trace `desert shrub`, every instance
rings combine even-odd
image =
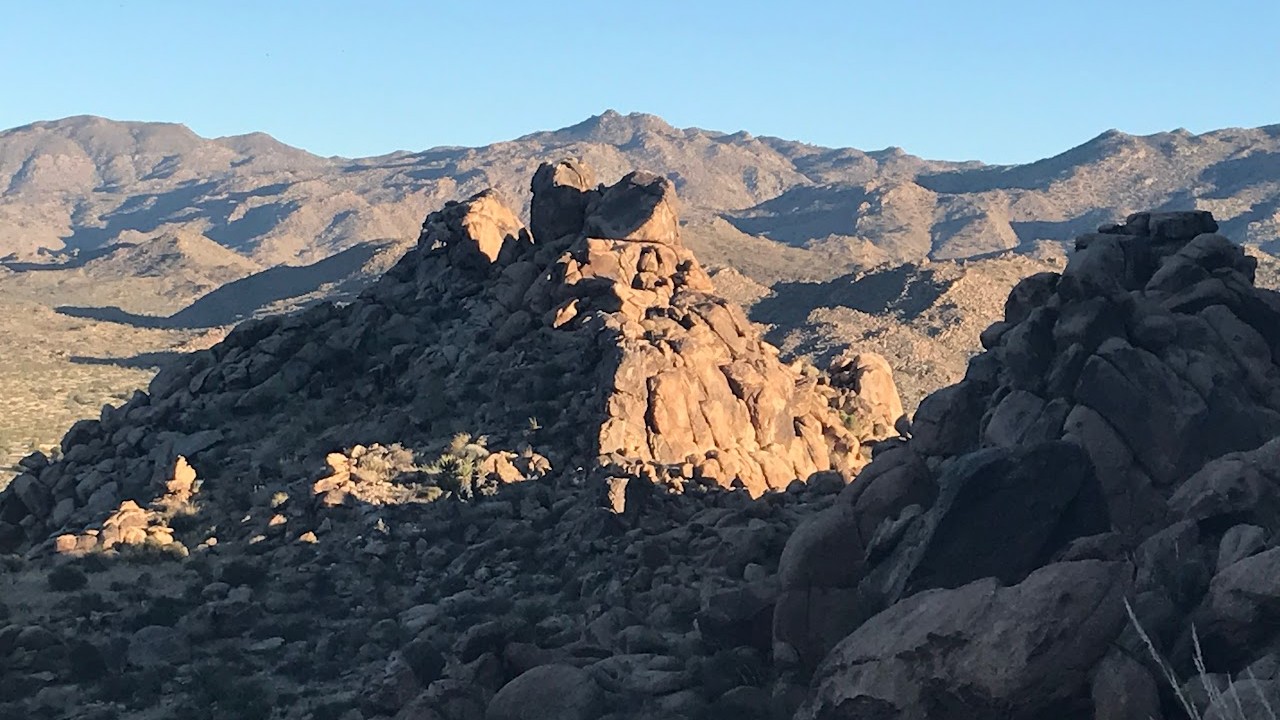
[[[872,428],[866,417],[856,412],[851,413],[841,410],[839,414],[842,424],[857,437],[864,437],[869,435]]]
[[[73,639],[70,643],[68,655],[70,676],[75,682],[85,682],[97,680],[107,674],[108,668],[106,659],[102,651],[95,645],[82,639]]]
[[[266,684],[259,678],[240,674],[231,664],[207,663],[196,669],[193,691],[197,706],[203,708],[210,718],[217,717],[236,718],[244,720],[266,720],[273,714]]]
[[[107,673],[101,679],[100,686],[103,699],[119,702],[136,709],[154,703],[156,697],[161,694],[166,677],[165,671],[160,668],[144,668],[146,669],[127,670],[120,673]]]
[[[147,608],[126,620],[125,626],[132,630],[137,630],[147,626],[158,625],[173,628],[190,609],[190,601],[179,598],[162,595],[157,595],[148,599]]]
[[[243,559],[235,559],[225,565],[220,574],[220,580],[232,586],[246,585],[256,586],[262,583],[268,576],[265,569],[258,565]]]
[[[68,564],[64,564],[56,567],[48,573],[47,580],[50,589],[59,592],[68,592],[82,589],[87,583],[87,577],[80,569]]]
[[[474,437],[468,433],[458,433],[452,439],[445,451],[433,462],[421,469],[440,489],[453,492],[463,498],[470,498],[477,494],[478,469],[481,461],[490,454],[487,448],[487,436]]]
[[[59,602],[58,606],[73,615],[85,617],[94,612],[103,612],[113,610],[113,606],[99,593],[91,591],[87,591],[74,594]]]
[[[97,551],[91,551],[77,558],[76,566],[84,572],[90,574],[100,573],[105,571],[110,567],[108,559],[103,552]]]
[[[146,542],[136,545],[121,545],[116,548],[120,560],[135,565],[153,565],[182,559],[188,556],[189,552],[186,547],[178,543],[162,543],[149,537]]]
[[[166,519],[168,526],[176,533],[185,533],[196,529],[200,524],[200,520],[192,504],[192,512],[183,512],[181,511]]]

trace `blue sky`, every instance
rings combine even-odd
[[[260,130],[321,155],[359,156],[442,145],[478,145],[572,124],[608,109],[656,113],[675,125],[772,135],[824,145],[876,149],[895,145],[927,158],[1019,162],[1054,154],[1112,127],[1134,133],[1280,124],[1280,3],[1274,0],[1058,2],[848,0],[775,2],[683,0],[484,2],[157,0],[0,0],[0,128],[77,114],[181,122],[207,137]]]

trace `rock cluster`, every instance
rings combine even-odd
[[[812,673],[811,695],[796,717],[1041,717],[1155,718],[1180,713],[1149,648],[1127,616],[1126,598],[1153,645],[1185,677],[1194,676],[1192,628],[1197,627],[1209,673],[1239,673],[1249,668],[1265,683],[1273,683],[1280,645],[1270,631],[1280,599],[1269,565],[1277,556],[1280,407],[1280,295],[1253,286],[1255,262],[1222,235],[1207,212],[1143,213],[1080,238],[1064,272],[1029,276],[1008,296],[1004,318],[982,334],[985,352],[973,358],[963,381],[927,397],[915,415],[909,442],[886,445],[834,506],[801,527],[788,541],[779,569],[781,596],[774,615],[774,655],[801,679]]]
[[[618,475],[746,488],[753,496],[830,469],[849,477],[866,461],[865,446],[894,432],[883,423],[853,422],[832,406],[844,394],[819,375],[782,364],[738,307],[715,295],[707,275],[680,241],[673,186],[665,178],[634,172],[612,186],[595,188],[590,169],[568,160],[541,168],[533,179],[532,232],[490,190],[431,214],[425,221],[417,250],[409,252],[384,278],[349,306],[318,305],[298,315],[244,323],[219,344],[161,371],[146,392],[71,429],[64,440],[62,462],[35,460],[0,499],[0,545],[40,541],[62,529],[92,526],[125,500],[144,505],[164,491],[165,475],[181,454],[208,477],[239,479],[208,484],[204,502],[224,506],[247,485],[287,485],[301,476],[323,472],[320,459],[353,446],[397,442],[429,457],[454,433],[485,434],[499,451],[487,461],[513,478],[513,462],[531,444],[547,449],[551,466],[601,468]],[[331,504],[343,496],[341,481],[317,489]],[[877,404],[893,393],[891,377],[875,386]]]
[[[802,519],[829,504],[902,416],[886,363],[870,356],[848,358],[828,376],[811,367],[783,364],[737,307],[721,298],[680,238],[672,184],[641,172],[601,188],[581,163],[563,162],[538,169],[529,229],[490,191],[428,215],[417,247],[355,302],[242,324],[219,343],[161,371],[146,392],[69,430],[57,461],[35,454],[0,500],[0,551],[20,551],[21,578],[46,570],[57,603],[22,603],[12,623],[0,598],[0,714],[95,718],[143,711],[197,717],[419,718],[473,720],[536,716],[631,718],[789,712],[796,699],[770,695],[770,631],[782,544]]]
[[[684,479],[706,479],[726,487],[739,483],[754,495],[828,469],[850,474],[863,464],[861,446],[873,433],[854,434],[831,409],[832,393],[819,386],[817,377],[802,375],[776,361],[776,350],[762,341],[739,307],[714,295],[709,278],[679,239],[672,186],[667,179],[635,172],[609,188],[591,190],[590,171],[575,162],[542,169],[534,179],[532,212],[535,236],[566,246],[548,273],[533,283],[524,298],[525,307],[544,316],[544,324],[577,333],[592,332],[603,360],[597,383],[605,390],[598,399],[602,414],[594,444],[606,461],[638,461],[664,466],[681,466]],[[560,225],[538,225],[546,217],[555,217]],[[554,211],[543,210],[545,203],[554,203]]]

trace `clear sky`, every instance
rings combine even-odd
[[[893,144],[928,158],[1016,163],[1054,154],[1112,127],[1134,133],[1280,124],[1280,0],[1189,2],[1178,0],[972,0],[794,0],[787,2],[668,0],[397,1],[257,0],[0,0],[0,128],[83,113],[119,119],[182,122],[206,137],[260,131],[322,155],[363,156],[442,145],[478,145],[572,124],[609,108],[658,114],[675,125],[778,136],[824,145],[879,149]]]

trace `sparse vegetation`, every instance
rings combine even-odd
[[[434,461],[423,468],[423,472],[442,490],[451,491],[464,498],[472,497],[477,491],[476,485],[479,463],[490,454],[487,445],[488,440],[486,436],[475,437],[465,432],[454,435],[445,451]]]
[[[1276,709],[1251,672],[1247,669],[1243,678],[1227,676],[1221,679],[1210,674],[1205,663],[1198,633],[1195,627],[1191,628],[1193,652],[1193,660],[1196,676],[1208,699],[1203,708],[1187,691],[1188,682],[1181,679],[1160,653],[1153,640],[1139,621],[1131,604],[1126,598],[1125,607],[1131,623],[1143,642],[1152,660],[1160,671],[1163,680],[1168,684],[1182,709],[1191,720],[1204,720],[1210,708],[1219,710],[1212,715],[1218,720],[1278,720]],[[1245,704],[1253,695],[1263,710],[1263,715],[1255,715],[1246,710]]]
[[[144,543],[136,545],[120,545],[113,548],[118,555],[120,559],[134,564],[145,565],[180,560],[188,556],[189,552],[184,546],[178,543],[162,543],[149,536]]]
[[[87,583],[87,578],[84,572],[69,564],[61,564],[50,571],[47,578],[49,587],[54,591],[63,592],[69,592],[82,589]]]

